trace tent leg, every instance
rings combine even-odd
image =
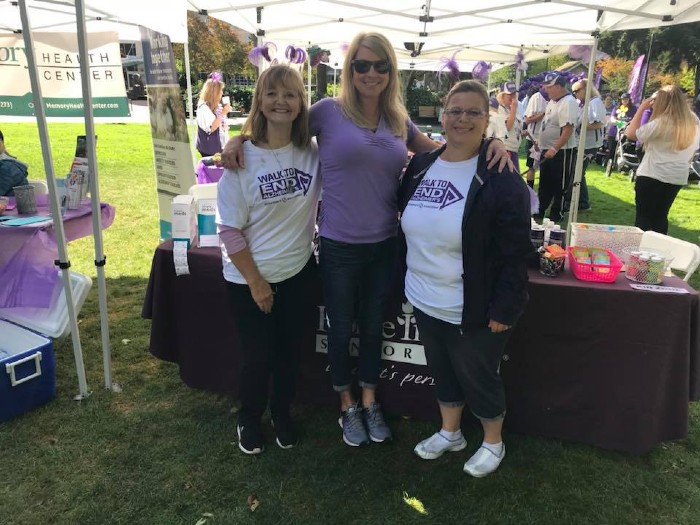
[[[194,112],[192,100],[192,90],[191,77],[190,62],[188,42],[184,42],[184,55],[186,76],[187,94],[187,107],[189,115],[189,127],[192,131],[192,135],[190,139],[190,146],[193,162],[193,167],[195,170],[198,163],[195,146],[195,142],[197,135],[197,125],[194,116]]]
[[[49,198],[59,256],[59,266],[61,267],[74,353],[74,357],[79,387],[79,393],[74,399],[84,399],[90,395],[87,385],[79,331],[74,305],[65,237],[56,188],[56,182],[42,95],[34,53],[34,47],[31,27],[29,22],[27,6],[27,0],[19,0],[19,5],[25,49],[29,51],[26,55],[32,90],[32,95],[42,149],[42,154],[49,192]]]

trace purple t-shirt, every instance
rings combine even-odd
[[[337,100],[333,99],[322,99],[310,108],[310,132],[317,137],[321,167],[322,191],[321,213],[319,219],[320,235],[333,240],[354,244],[379,242],[395,235],[397,230],[397,194],[400,176],[407,159],[407,147],[401,138],[394,136],[382,117],[376,132],[358,126],[345,117]],[[418,131],[414,124],[408,121],[408,143]]]

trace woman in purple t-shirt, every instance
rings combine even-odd
[[[410,120],[403,104],[396,57],[391,43],[382,35],[375,33],[360,33],[353,40],[347,52],[342,74],[343,86],[338,99],[324,99],[311,106],[309,118],[310,131],[318,140],[323,191],[320,218],[320,261],[328,335],[328,352],[333,388],[339,393],[341,408],[339,423],[343,430],[343,441],[351,447],[390,440],[391,434],[375,396],[380,374],[383,314],[395,265],[397,246],[398,205],[397,198],[400,176],[409,151],[420,152],[434,150],[438,145],[422,134]],[[351,339],[358,334],[360,343],[357,377],[361,393],[359,402],[353,395],[349,350]],[[221,154],[225,167],[237,167],[241,139],[233,138]],[[494,141],[495,164],[499,160],[504,167],[508,157],[502,142]],[[359,334],[353,332],[353,323],[356,319]]]

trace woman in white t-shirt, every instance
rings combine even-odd
[[[645,154],[638,169],[635,190],[635,202],[636,212],[635,225],[643,230],[651,230],[664,234],[668,233],[668,213],[681,188],[688,183],[689,162],[694,152],[698,149],[700,140],[700,124],[697,118],[689,108],[684,94],[680,88],[668,84],[642,102],[625,132],[628,138],[640,141],[644,145]],[[642,117],[647,108],[652,108],[652,115],[647,123],[640,126]]]
[[[446,145],[431,152],[416,154],[407,168],[398,194],[406,261],[405,293],[413,308],[428,364],[436,381],[436,391],[442,422],[440,431],[419,443],[413,451],[422,459],[433,460],[448,451],[459,451],[468,446],[460,428],[465,405],[480,420],[484,433],[483,443],[464,465],[464,471],[475,477],[482,477],[496,470],[506,453],[501,434],[505,411],[505,393],[499,373],[500,361],[512,327],[524,310],[527,300],[527,257],[533,250],[530,238],[530,201],[527,187],[518,173],[511,169],[501,172],[487,168],[485,159],[488,142],[484,137],[489,121],[487,91],[478,81],[466,80],[456,84],[447,95],[442,123],[447,135]]]
[[[242,358],[239,396],[241,404],[237,426],[240,449],[249,455],[263,452],[264,445],[260,423],[269,403],[277,444],[282,448],[291,448],[299,441],[289,409],[295,393],[296,378],[305,328],[313,322],[314,307],[310,290],[313,286],[316,263],[312,253],[312,242],[320,191],[318,151],[310,136],[308,124],[308,108],[302,79],[299,72],[285,65],[275,65],[264,71],[258,79],[249,116],[242,129],[252,139],[244,144],[246,166],[233,170],[227,169],[218,184],[217,223],[221,244],[224,276],[236,315]]]
[[[205,82],[200,93],[196,111],[198,130],[196,142],[196,148],[203,157],[210,156],[221,152],[228,138],[228,128],[226,120],[228,114],[232,108],[229,103],[221,103],[225,85],[219,72],[213,72]]]

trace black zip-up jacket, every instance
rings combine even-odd
[[[498,172],[498,167],[487,169],[486,152],[489,141],[483,141],[480,150],[476,173],[467,194],[462,223],[462,238],[464,301],[462,319],[462,329],[487,326],[490,319],[508,325],[513,325],[523,312],[528,301],[527,284],[527,257],[534,251],[530,238],[530,197],[524,182],[518,173],[508,171]],[[403,177],[399,191],[399,210],[403,212],[426,172],[444,150],[444,146],[431,152],[415,155],[409,164]],[[400,230],[401,247],[405,270],[406,239]]]

